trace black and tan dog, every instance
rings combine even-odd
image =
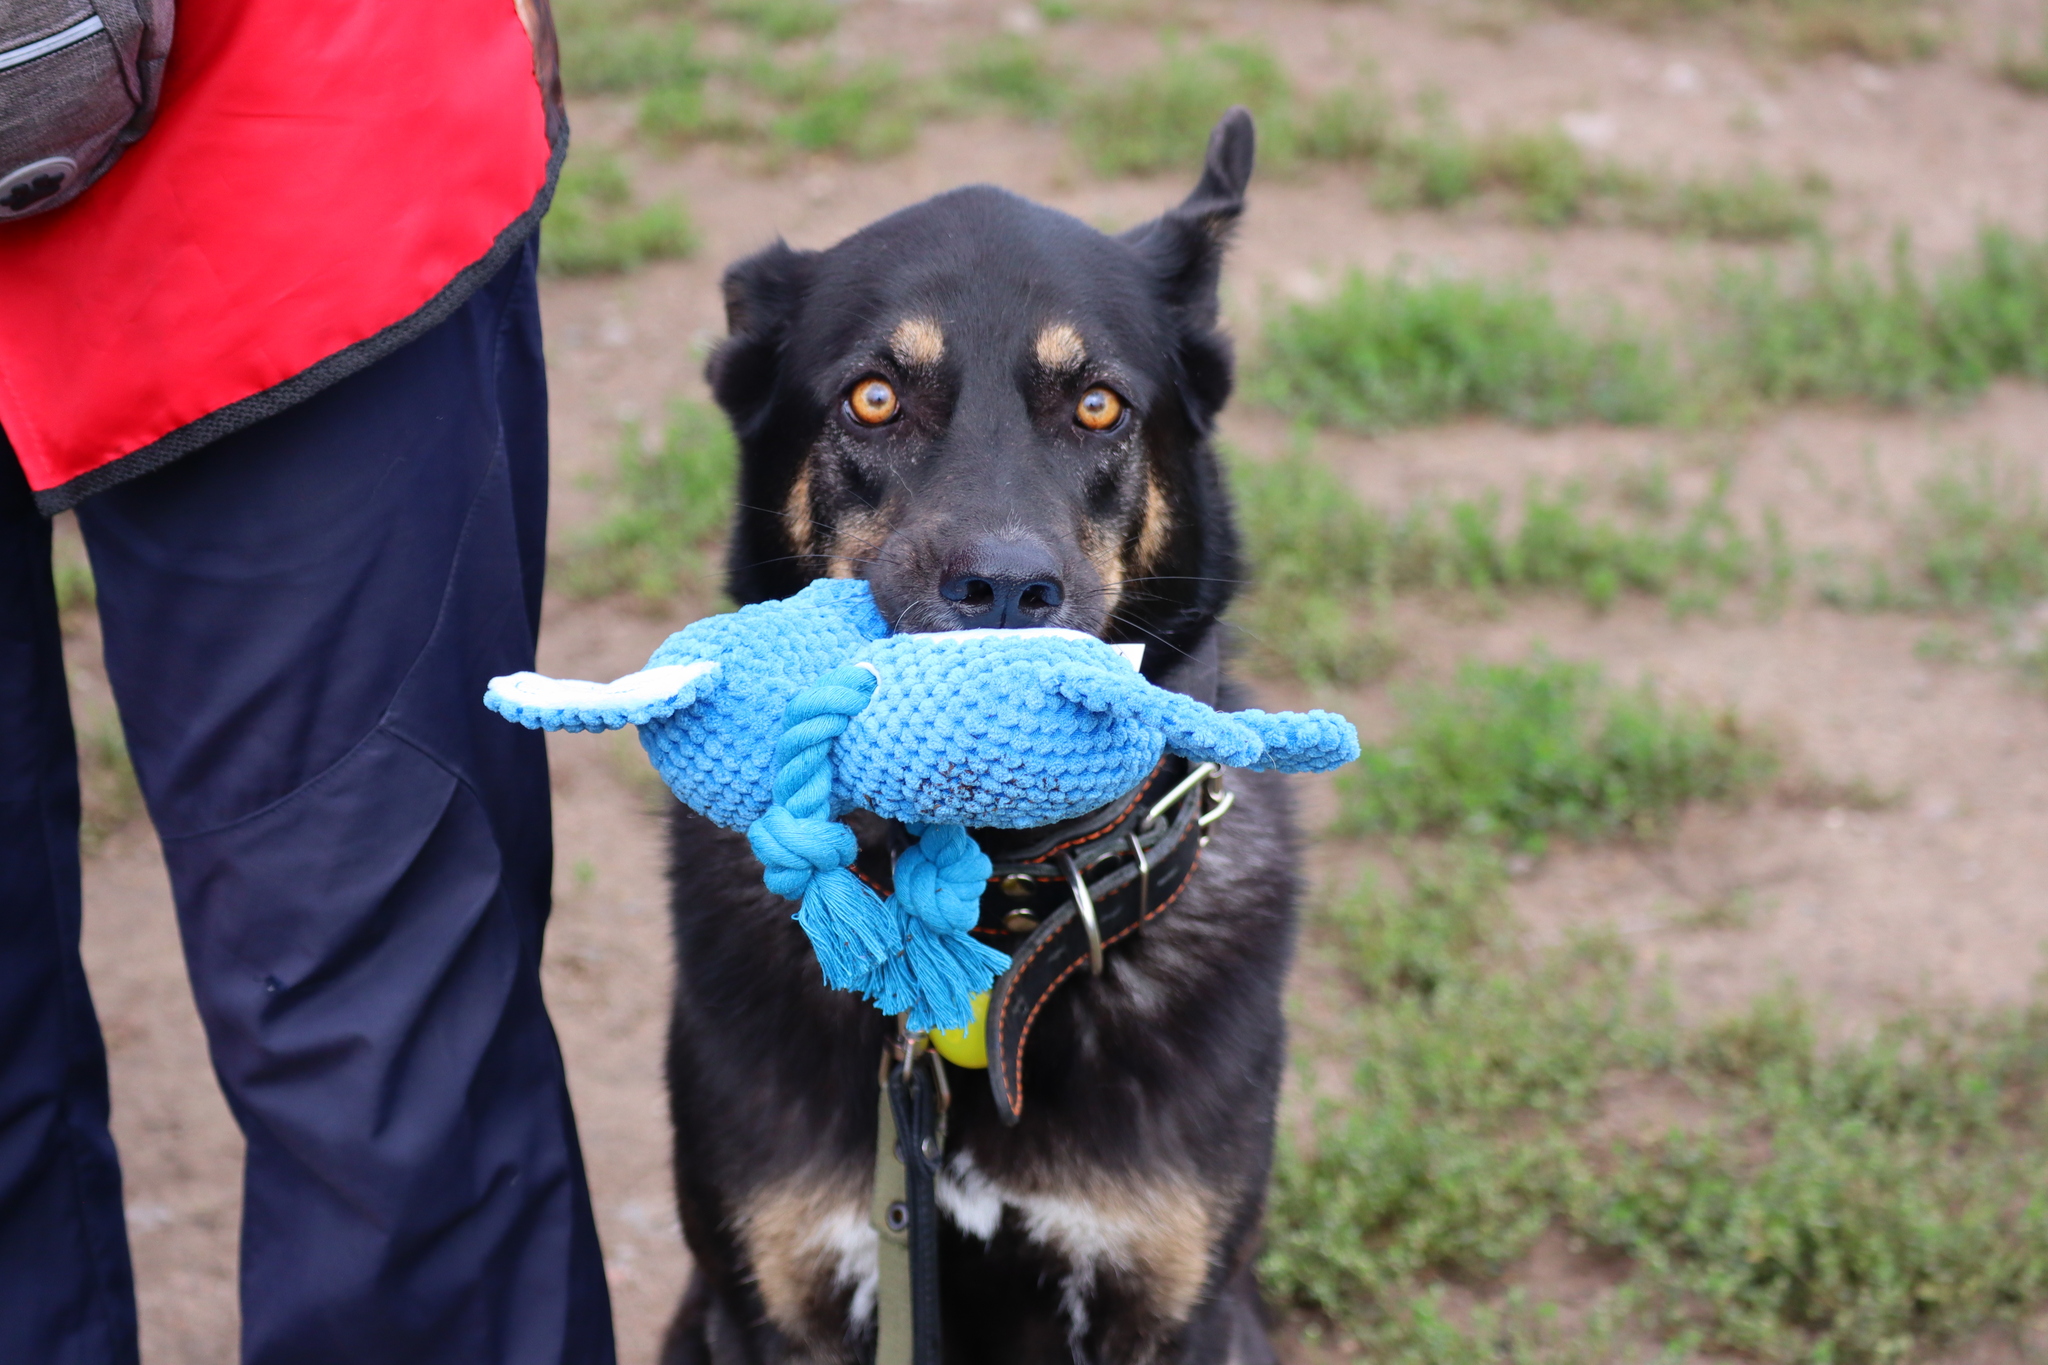
[[[775,245],[731,268],[724,281],[730,333],[708,370],[743,450],[729,583],[740,603],[784,597],[821,575],[864,576],[896,630],[1061,626],[1146,645],[1144,671],[1163,686],[1237,705],[1217,674],[1217,620],[1240,574],[1230,511],[1208,432],[1231,387],[1231,351],[1216,329],[1218,267],[1253,165],[1252,120],[1235,109],[1214,130],[1201,183],[1179,208],[1117,238],[991,187],[960,189],[894,214],[821,253]],[[1077,975],[1045,999],[1021,1073],[1029,1109],[1013,1127],[1002,1122],[983,1073],[955,1069],[940,1196],[946,1360],[961,1362],[1270,1362],[1252,1270],[1283,1062],[1282,984],[1291,952],[1296,876],[1288,803],[1277,778],[1229,773],[1235,801],[1173,906],[1107,953],[1101,976]],[[860,999],[827,989],[789,903],[767,893],[745,839],[678,811],[672,868],[679,979],[668,1055],[681,1218],[697,1268],[666,1347],[666,1362],[857,1362],[874,1353],[878,1245],[868,1217],[875,1162],[878,1064],[893,1024]],[[857,827],[886,874],[890,830],[873,820]],[[985,834],[991,856],[1031,836]]]

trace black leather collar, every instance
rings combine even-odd
[[[1087,834],[1048,843],[1035,859],[1000,861],[982,902],[982,924],[974,931],[1012,954],[1012,965],[992,986],[986,1029],[990,1081],[999,1116],[1006,1125],[1017,1124],[1024,1110],[1023,1054],[1037,1016],[1056,991],[1083,968],[1099,975],[1105,968],[1107,951],[1168,909],[1191,879],[1210,823],[1230,805],[1221,770],[1169,756],[1121,807],[1111,807],[1113,818]],[[1046,899],[1055,902],[1049,914],[1035,911]]]

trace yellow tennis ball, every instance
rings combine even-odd
[[[972,1023],[965,1028],[933,1031],[929,1035],[932,1046],[947,1060],[963,1068],[986,1069],[989,1064],[987,1051],[986,1020],[990,997],[987,991],[974,996],[972,1003],[974,1015]]]

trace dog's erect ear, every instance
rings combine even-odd
[[[1183,203],[1160,218],[1125,233],[1123,239],[1151,260],[1171,301],[1186,310],[1203,326],[1213,321],[1216,305],[1215,293],[1224,247],[1244,207],[1244,198],[1254,165],[1255,135],[1252,116],[1241,106],[1229,109],[1211,131],[1201,180]]]
[[[1173,214],[1200,222],[1217,241],[1225,238],[1244,208],[1245,193],[1253,170],[1255,155],[1255,134],[1252,116],[1243,106],[1234,106],[1223,115],[1210,134],[1202,178],[1188,198]]]
[[[781,349],[789,325],[810,278],[812,253],[795,251],[780,240],[727,269],[722,284],[729,334],[707,361],[706,376],[713,393],[742,436],[764,410],[774,390]]]
[[[1225,113],[1210,134],[1202,177],[1186,201],[1168,213],[1123,235],[1123,239],[1150,265],[1162,296],[1178,313],[1182,323],[1177,355],[1181,373],[1179,385],[1187,415],[1197,431],[1205,432],[1232,389],[1232,360],[1228,340],[1215,331],[1218,308],[1217,289],[1224,249],[1244,206],[1244,197],[1254,164],[1255,138],[1252,117],[1243,107],[1234,107]]]

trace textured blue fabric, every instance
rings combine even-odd
[[[964,827],[1033,828],[1084,814],[1131,790],[1152,770],[1163,750],[1239,768],[1322,772],[1358,757],[1358,739],[1350,722],[1328,712],[1227,714],[1151,684],[1112,646],[1071,632],[1032,630],[890,635],[863,581],[821,579],[794,596],[695,623],[664,641],[643,672],[607,685],[520,675],[492,679],[485,705],[527,728],[586,730],[637,724],[649,758],[679,799],[723,826],[747,829],[771,890],[803,903],[796,915],[811,938],[828,984],[866,994],[884,1013],[908,1013],[912,1029],[961,1027],[1007,958],[970,937],[989,863]],[[886,908],[847,871],[857,851],[851,832],[832,818],[855,808],[905,822],[920,841],[896,861],[896,892]]]
[[[1086,813],[1128,790],[1148,773],[1163,751],[1253,770],[1324,771],[1357,757],[1357,736],[1349,722],[1331,713],[1225,713],[1150,684],[1110,645],[1068,632],[1032,630],[889,635],[863,581],[822,579],[790,598],[699,621],[668,638],[648,662],[651,668],[706,659],[720,666],[687,685],[691,702],[641,724],[641,740],[659,773],[681,800],[723,826],[744,830],[768,810],[782,713],[794,696],[830,670],[852,662],[872,665],[879,680],[873,695],[834,743],[830,814],[862,809],[905,822],[1027,829]],[[589,689],[587,700],[535,705],[521,696],[521,686],[553,681],[526,676],[493,679],[485,704],[531,729],[608,729],[663,708],[643,701],[629,709],[609,700],[597,684],[554,684]]]

